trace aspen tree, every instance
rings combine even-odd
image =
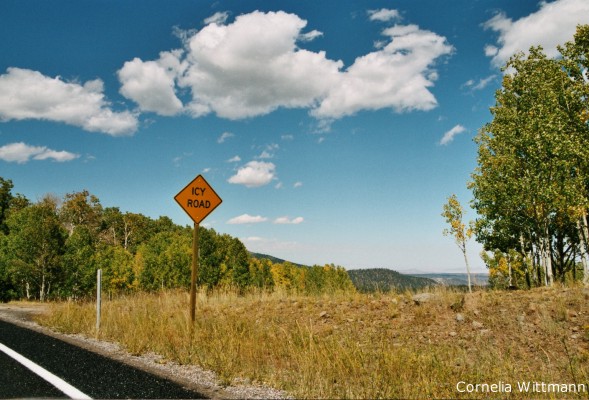
[[[542,266],[544,284],[551,285],[555,274],[564,280],[566,271],[570,270],[575,253],[580,253],[587,266],[586,215],[589,204],[589,161],[585,153],[589,145],[589,78],[588,74],[589,26],[579,26],[574,40],[560,49],[563,58],[549,59],[540,47],[532,47],[527,56],[522,53],[514,55],[506,64],[502,87],[495,93],[496,105],[490,109],[494,119],[482,128],[475,140],[479,146],[478,166],[469,185],[474,195],[473,206],[479,215],[476,234],[487,250],[499,249],[505,253],[510,249],[520,249],[522,255],[536,254]]]
[[[457,198],[454,194],[448,198],[448,202],[443,207],[443,211],[442,215],[450,226],[450,228],[445,229],[442,233],[446,236],[452,236],[463,254],[466,266],[469,292],[472,292],[471,283],[471,274],[466,249],[466,244],[473,234],[473,225],[471,221],[467,226],[463,221],[464,210]]]

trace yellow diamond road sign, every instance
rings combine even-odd
[[[202,175],[199,175],[174,197],[176,201],[184,210],[197,225],[216,208],[222,201],[221,199],[204,178]]]

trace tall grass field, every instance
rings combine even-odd
[[[95,332],[95,304],[68,302],[55,304],[40,322],[65,333],[80,333],[119,343],[133,354],[155,352],[168,360],[183,364],[194,364],[215,371],[224,383],[229,384],[235,379],[247,380],[285,390],[297,398],[589,398],[589,291],[580,287],[556,287],[513,292],[483,291],[467,294],[445,289],[435,289],[427,299],[415,302],[412,294],[347,294],[311,297],[272,293],[239,295],[230,291],[198,294],[196,323],[191,326],[189,312],[189,294],[185,292],[164,292],[157,294],[136,294],[103,303],[101,331]]]

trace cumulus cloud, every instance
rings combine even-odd
[[[118,78],[122,85],[120,91],[123,96],[136,102],[140,110],[146,112],[153,112],[165,116],[171,116],[180,113],[183,109],[183,105],[175,92],[175,78],[183,72],[184,65],[179,58],[182,53],[179,49],[171,52],[162,52],[159,59],[155,61],[143,61],[137,57],[131,61],[125,62],[123,66],[118,72]]]
[[[241,215],[233,218],[227,221],[227,224],[252,224],[259,223],[267,221],[267,218],[259,215],[257,216],[252,216],[248,214],[243,214]]]
[[[445,133],[440,141],[440,145],[446,145],[453,141],[455,136],[466,131],[465,127],[459,124],[458,124],[451,129]]]
[[[396,25],[383,31],[383,35],[390,38],[389,43],[381,49],[358,58],[342,75],[341,84],[332,88],[312,114],[321,118],[340,118],[347,115],[351,115],[361,110],[373,110],[390,108],[398,112],[417,110],[429,110],[437,106],[437,101],[429,89],[433,85],[437,75],[432,67],[436,59],[453,51],[453,47],[447,43],[445,38],[427,30],[423,30],[415,25]]]
[[[65,151],[58,151],[50,149],[44,146],[33,146],[21,142],[4,145],[0,149],[0,160],[8,162],[15,162],[21,164],[25,163],[31,160],[45,160],[50,159],[57,162],[64,162],[73,160],[80,157],[81,155]]]
[[[183,40],[184,50],[161,53],[160,59],[154,61],[132,60],[125,64],[118,74],[122,84],[121,93],[136,102],[141,109],[167,115],[183,112],[195,118],[213,113],[222,118],[241,119],[267,114],[279,108],[306,108],[317,118],[330,121],[363,110],[392,109],[396,111],[428,110],[436,106],[437,102],[429,89],[437,78],[434,67],[439,57],[452,53],[453,47],[441,36],[413,25],[396,25],[383,31],[384,38],[377,51],[359,57],[345,70],[343,61],[328,59],[325,51],[308,51],[300,45],[323,34],[317,30],[304,32],[308,22],[295,15],[281,11],[266,13],[257,11],[238,16],[229,24],[226,14],[211,17],[202,30],[186,31],[178,35]],[[397,10],[382,9],[369,12],[370,19],[377,21],[400,20]],[[176,93],[185,91],[189,98],[182,104]]]
[[[228,180],[229,183],[245,185],[246,187],[250,188],[263,186],[268,184],[275,178],[275,166],[272,162],[255,161],[251,161],[244,166],[238,169],[237,173]]]
[[[553,57],[558,55],[557,46],[571,40],[578,24],[589,24],[589,2],[585,0],[557,0],[552,2],[540,2],[540,7],[538,11],[514,21],[503,13],[499,13],[483,24],[483,28],[492,30],[498,33],[496,44],[490,44],[485,47],[485,54],[492,58],[492,64],[497,67],[503,66],[510,57],[520,51],[527,52],[531,46],[541,45],[548,56]]]
[[[191,88],[193,99],[187,107],[193,115],[198,116],[213,112],[222,118],[237,119],[266,114],[280,107],[295,108],[312,106],[317,98],[323,96],[337,77],[342,63],[327,59],[324,52],[317,53],[297,48],[296,41],[307,22],[295,15],[280,11],[265,13],[257,11],[238,16],[232,24],[222,26],[215,24],[208,25],[190,38],[186,44],[190,66],[180,81],[181,86]]]
[[[273,222],[275,224],[296,224],[294,225],[300,224],[305,221],[303,217],[298,217],[291,219],[289,217],[285,216],[284,217],[280,217],[275,219]]]
[[[112,110],[103,93],[103,83],[99,78],[82,84],[75,82],[67,82],[58,77],[53,78],[45,76],[37,71],[12,67],[7,69],[7,73],[0,75],[0,120],[4,121],[32,119],[60,122],[80,127],[87,131],[104,133],[115,136],[132,134],[137,130],[138,122],[136,116],[128,111],[117,112]]]

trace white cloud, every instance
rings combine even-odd
[[[466,131],[466,128],[459,124],[458,124],[444,134],[444,135],[440,141],[440,145],[446,145],[453,141],[454,137],[457,135]]]
[[[323,33],[319,31],[315,30],[312,31],[304,34],[299,34],[298,39],[299,40],[304,42],[308,42],[313,40],[317,38],[318,37],[323,36]]]
[[[56,151],[43,146],[33,146],[20,142],[18,143],[12,143],[0,147],[0,160],[8,162],[15,162],[21,164],[25,163],[31,160],[44,160],[51,159],[57,162],[64,162],[73,160],[80,157],[80,155],[65,151]]]
[[[589,24],[589,2],[585,0],[558,0],[551,2],[541,1],[539,11],[514,21],[503,13],[498,13],[483,25],[485,29],[493,30],[499,34],[496,45],[486,45],[485,54],[492,58],[492,63],[497,67],[502,67],[510,57],[520,51],[527,52],[531,46],[543,46],[544,50],[549,57],[554,57],[558,55],[557,46],[571,40],[578,24]]]
[[[232,24],[222,26],[211,23],[191,37],[186,44],[190,66],[180,81],[181,86],[191,88],[193,99],[188,108],[197,116],[212,112],[223,118],[237,119],[266,114],[280,107],[292,108],[311,107],[317,98],[325,94],[343,63],[327,59],[324,52],[314,53],[297,47],[296,42],[307,22],[294,15],[280,11],[265,13],[257,11],[238,16]]]
[[[469,80],[462,85],[462,88],[468,88],[472,90],[473,91],[477,90],[481,90],[488,86],[488,85],[496,79],[496,75],[491,75],[485,78],[481,78],[478,82],[472,79]]]
[[[217,139],[217,143],[219,143],[220,144],[225,142],[226,140],[235,136],[233,133],[227,132],[223,132],[220,137]]]
[[[251,161],[239,169],[235,175],[228,179],[229,183],[245,185],[247,188],[258,187],[269,184],[275,178],[275,165],[269,162],[255,161]]]
[[[305,221],[303,217],[298,217],[291,219],[289,217],[285,216],[284,217],[280,217],[275,219],[273,222],[275,224],[294,224],[296,225],[301,223]]]
[[[227,162],[231,162],[231,163],[235,162],[239,162],[241,161],[241,157],[240,157],[237,155],[227,160]]]
[[[303,183],[299,181],[295,182],[293,186],[294,188],[298,188],[303,186]]]
[[[133,134],[137,129],[138,122],[136,116],[128,111],[116,112],[112,110],[103,93],[103,83],[99,78],[82,84],[75,82],[67,82],[58,77],[53,78],[45,76],[39,72],[31,70],[12,67],[7,69],[7,73],[0,76],[0,121],[33,119],[60,122],[80,127],[87,131],[104,133],[114,136]]]
[[[430,110],[438,105],[434,96],[429,90],[437,76],[432,67],[438,57],[450,54],[453,50],[444,37],[422,29],[415,25],[396,25],[383,31],[383,35],[390,37],[390,42],[381,49],[358,58],[342,75],[340,84],[331,88],[330,92],[321,102],[318,108],[311,111],[313,115],[320,118],[339,118],[364,110],[374,110],[390,108],[397,112],[417,110]]]
[[[255,158],[262,159],[269,159],[274,157],[274,155],[265,150],[260,154],[260,155]]]
[[[263,147],[264,149],[261,154],[257,156],[254,158],[261,159],[269,159],[274,158],[274,152],[278,150],[280,147],[278,144],[274,143],[267,145]]]
[[[188,89],[191,99],[185,102],[181,111],[195,118],[213,113],[222,118],[241,119],[267,114],[279,108],[307,108],[317,119],[331,121],[363,110],[392,109],[398,112],[417,110],[429,110],[438,104],[429,89],[437,78],[437,73],[433,68],[438,58],[451,53],[453,48],[444,37],[412,25],[397,25],[382,32],[385,37],[377,51],[359,57],[345,71],[343,61],[328,59],[325,51],[309,51],[299,45],[320,36],[321,32],[314,30],[308,33],[301,33],[308,23],[296,15],[280,11],[267,13],[256,11],[238,16],[229,24],[226,18],[211,18],[206,26],[198,31],[184,31],[178,35],[184,42],[184,51],[161,52],[160,59],[149,63],[137,59],[125,64],[119,75],[124,87],[120,91],[138,103],[141,109],[166,114],[180,112],[180,101],[175,93]],[[370,16],[372,20],[388,21],[399,18],[396,10],[374,10]],[[142,94],[161,92],[149,99]],[[128,86],[135,81],[137,86],[133,92]],[[163,64],[163,55],[167,57],[167,68]],[[154,76],[153,80],[146,80],[147,76]]]
[[[227,224],[252,224],[259,223],[267,221],[267,218],[259,215],[257,216],[252,216],[248,214],[243,214],[241,215],[233,218],[227,221]]]
[[[182,112],[183,105],[176,95],[175,90],[175,77],[182,72],[184,67],[179,58],[182,52],[177,50],[172,52],[164,52],[160,53],[160,58],[156,61],[143,61],[139,58],[135,58],[131,61],[125,62],[123,66],[118,72],[118,78],[122,85],[120,91],[123,96],[134,101],[138,104],[141,111],[148,112],[154,112],[160,115],[167,116],[172,116]]]
[[[386,9],[385,8],[378,10],[368,10],[369,19],[373,21],[379,21],[384,22],[392,20],[400,20],[401,18],[399,11],[392,9]]]
[[[216,24],[221,25],[225,23],[229,16],[229,12],[225,11],[226,12],[217,12],[204,20],[205,25],[214,24]]]

